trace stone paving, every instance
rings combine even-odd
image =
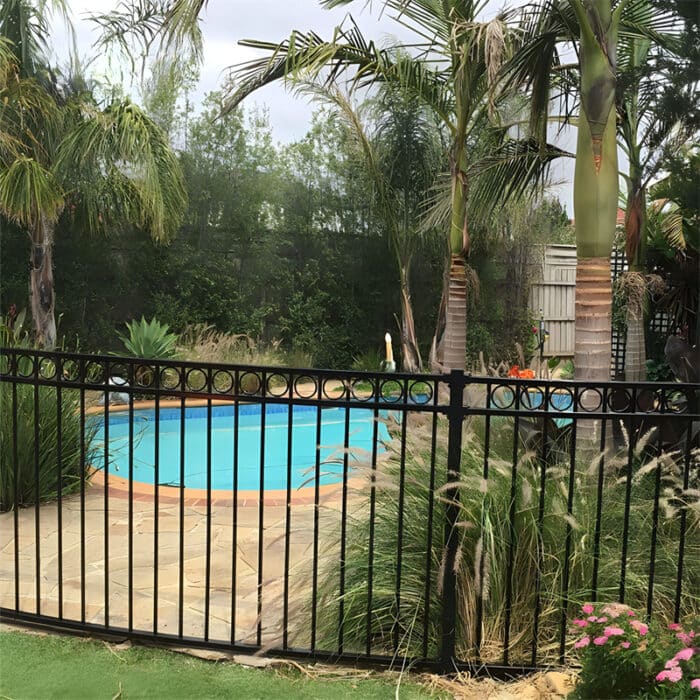
[[[258,621],[259,525],[260,508],[249,500],[236,506],[235,597],[231,585],[234,562],[234,505],[212,502],[210,530],[210,574],[208,626],[205,618],[206,594],[207,506],[198,500],[192,506],[185,500],[183,523],[183,605],[180,611],[180,505],[175,501],[161,504],[156,514],[152,497],[133,500],[131,597],[129,589],[129,501],[123,493],[107,491],[98,484],[86,488],[84,516],[85,622],[124,628],[129,626],[129,598],[133,630],[154,632],[154,612],[157,616],[155,628],[159,633],[178,634],[181,611],[183,635],[214,640],[231,640],[232,602],[235,619],[235,642],[279,644],[282,626],[284,581],[286,505],[275,503],[263,507],[262,564],[262,615]],[[15,544],[15,513],[0,514],[0,605],[14,610],[18,592],[19,610],[81,621],[81,504],[79,494],[62,499],[60,541],[62,574],[59,578],[59,509],[57,501],[39,506],[39,574],[37,599],[36,508],[30,507],[17,511],[18,538]],[[314,503],[292,502],[290,524],[290,564],[288,577],[290,608],[309,607],[314,538]],[[340,489],[324,493],[319,510],[319,531],[326,544],[339,532]],[[290,630],[290,644],[308,644],[307,635]],[[16,590],[15,553],[17,548],[19,589]],[[158,529],[157,552],[154,533]]]

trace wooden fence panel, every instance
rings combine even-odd
[[[574,317],[576,258],[576,246],[558,245],[546,245],[544,251],[540,280],[532,285],[530,293],[530,309],[536,318],[543,317],[545,326],[550,335],[544,349],[544,356],[574,357]]]

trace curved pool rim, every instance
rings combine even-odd
[[[267,507],[314,505],[316,499],[316,488],[314,484],[289,490],[289,501],[287,489],[264,489],[262,500],[258,489],[237,489],[235,499],[232,489],[208,489],[151,484],[126,478],[109,470],[106,480],[104,469],[91,468],[87,487],[104,494],[106,484],[109,497],[137,501],[158,501],[159,505],[177,505],[184,499],[184,505],[192,507],[209,505],[219,507],[259,507],[261,501]],[[126,404],[109,405],[109,414],[134,410],[155,410],[156,403],[160,409],[181,408],[181,399],[162,399],[158,400],[134,401],[132,405]],[[185,408],[225,406],[259,404],[254,401],[235,401],[224,399],[197,399],[185,399]],[[341,499],[344,485],[342,480],[331,484],[319,484],[318,489],[319,502]],[[369,483],[366,478],[355,475],[347,479],[346,483],[349,496]],[[85,409],[85,415],[104,416],[105,406],[92,406]]]

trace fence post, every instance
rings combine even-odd
[[[456,594],[456,576],[454,568],[458,545],[458,535],[455,525],[459,516],[459,497],[458,488],[447,488],[446,494],[447,504],[445,514],[445,546],[442,588],[442,610],[440,664],[443,674],[454,670],[457,617]],[[447,413],[448,425],[447,484],[456,483],[460,477],[462,441],[462,426],[464,417],[463,398],[466,379],[462,370],[452,370],[447,379],[450,392],[449,405]]]

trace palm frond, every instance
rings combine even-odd
[[[99,36],[94,46],[107,50],[115,46],[129,64],[132,74],[138,75],[141,83],[145,83],[146,68],[150,67],[156,82],[163,77],[181,71],[191,63],[198,65],[202,62],[203,44],[199,17],[209,0],[122,0],[114,9],[106,13],[93,15],[88,18],[99,27]]]
[[[551,163],[562,157],[575,157],[571,153],[551,144],[542,145],[535,138],[527,140],[508,140],[490,154],[476,162],[472,169],[473,182],[471,192],[471,201],[474,213],[480,217],[511,200],[523,197],[527,192],[540,193],[547,185]]]
[[[649,222],[652,231],[658,231],[665,242],[675,250],[682,251],[686,250],[687,244],[684,229],[685,225],[684,218],[681,210],[677,203],[667,199],[656,199],[651,202]]]
[[[32,231],[38,230],[43,219],[49,222],[57,220],[64,204],[63,192],[53,173],[31,158],[19,157],[4,172],[0,172],[0,210],[7,218]]]
[[[444,74],[403,53],[398,54],[390,49],[380,49],[371,41],[366,40],[352,19],[350,27],[337,27],[331,40],[326,42],[313,32],[303,33],[295,30],[288,39],[278,44],[262,41],[246,40],[239,43],[245,46],[266,51],[269,56],[242,64],[231,73],[233,88],[227,98],[225,112],[231,111],[246,97],[259,88],[280,79],[292,81],[307,80],[329,84],[347,74],[351,88],[362,87],[374,82],[394,82],[413,92],[448,120],[451,101]]]
[[[60,148],[56,164],[56,172],[77,190],[91,185],[90,178],[102,172],[111,172],[112,164],[118,163],[123,176],[129,179],[137,189],[121,187],[121,192],[127,194],[138,191],[141,213],[139,219],[142,226],[148,229],[155,241],[166,241],[174,234],[184,214],[187,198],[180,168],[163,132],[140,108],[129,102],[121,102],[113,105],[103,112],[95,111],[85,115],[84,120],[67,135]]]
[[[573,87],[568,77],[573,68],[567,64],[566,68],[561,56],[562,44],[578,34],[578,22],[570,4],[554,0],[548,0],[535,7],[527,6],[522,12],[517,32],[518,43],[512,59],[504,66],[503,75],[506,86],[512,90],[520,86],[526,89],[530,102],[530,133],[545,142],[549,106],[555,86],[559,93],[558,98],[566,103],[570,102]]]

